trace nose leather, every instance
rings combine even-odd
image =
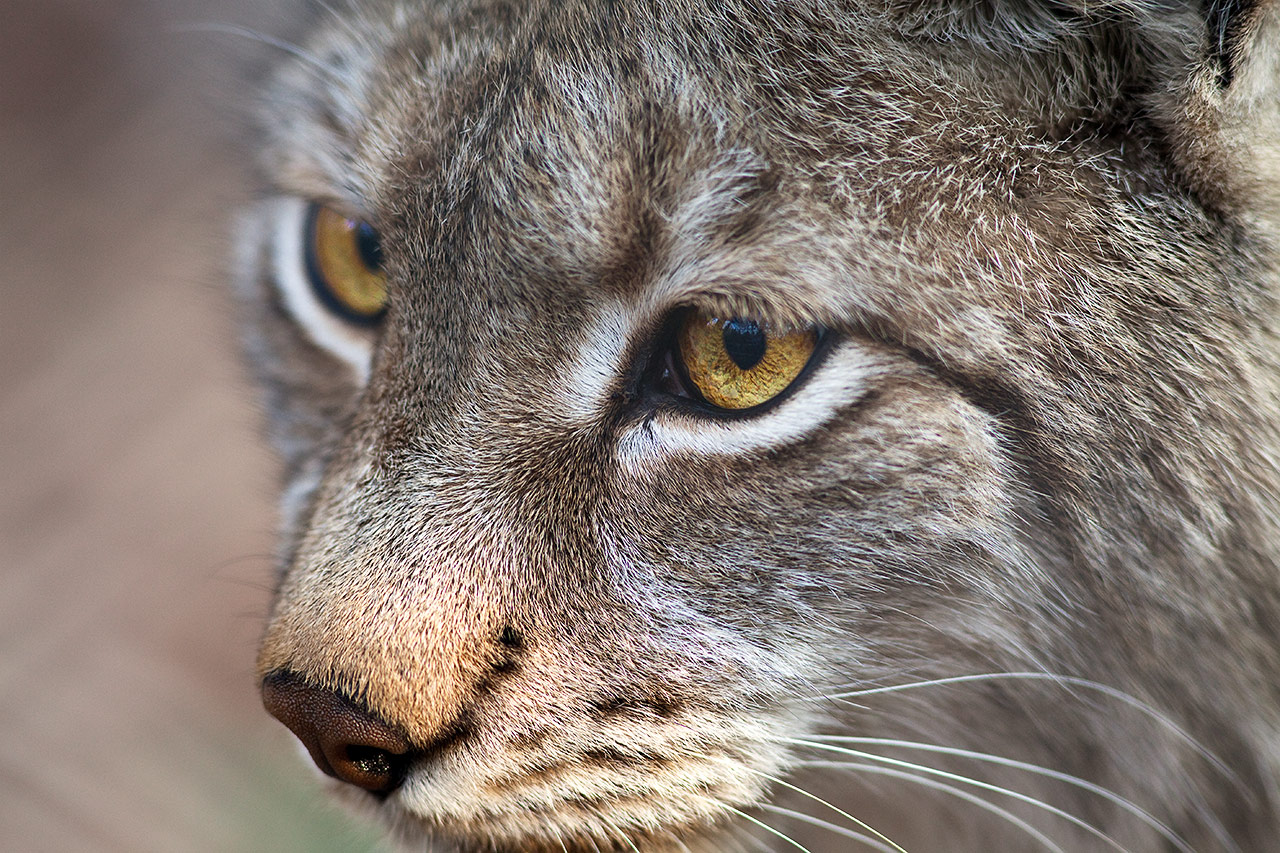
[[[410,763],[410,742],[399,730],[377,718],[348,697],[336,691],[307,684],[293,672],[277,672],[267,676],[262,683],[263,702],[267,710],[290,729],[305,746],[316,764],[326,774],[381,796],[389,794],[401,786]]]

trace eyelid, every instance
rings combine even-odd
[[[305,203],[312,207],[324,207],[349,220],[366,222],[377,228],[376,217],[360,205],[352,203],[349,199],[332,195],[304,198]]]
[[[808,328],[823,329],[831,328],[817,316],[780,308],[775,304],[770,303],[759,297],[749,297],[724,291],[693,291],[685,294],[682,300],[664,315],[670,317],[692,311],[723,318],[745,318],[753,320],[779,334],[783,334]]]

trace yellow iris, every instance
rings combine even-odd
[[[357,323],[371,323],[379,319],[385,308],[387,299],[386,279],[382,269],[381,250],[376,232],[368,223],[347,218],[326,205],[314,205],[308,222],[307,251],[308,268],[313,284],[321,298],[329,307],[345,318]]]
[[[809,362],[817,345],[817,331],[812,327],[777,334],[765,324],[742,318],[722,320],[694,310],[683,320],[677,336],[678,347],[688,378],[707,402],[722,409],[743,410],[766,403],[788,388]]]

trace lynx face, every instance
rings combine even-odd
[[[262,120],[264,198],[247,216],[244,289],[250,300],[250,343],[288,475],[282,576],[258,661],[266,702],[343,792],[420,849],[466,851],[982,850],[1278,850],[1280,365],[1277,361],[1278,14],[1271,3],[1157,4],[727,2],[387,2],[326,11],[269,84]]]

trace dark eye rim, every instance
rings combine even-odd
[[[352,310],[335,295],[321,269],[316,246],[316,223],[321,211],[333,208],[323,202],[311,201],[308,205],[304,221],[304,267],[312,291],[320,302],[333,314],[349,324],[370,329],[380,326],[387,312],[386,304],[375,314],[363,314]]]
[[[674,310],[663,323],[652,348],[643,374],[641,398],[650,401],[651,408],[676,410],[715,420],[726,421],[747,420],[761,415],[786,401],[801,387],[826,358],[836,337],[831,330],[815,324],[816,339],[814,349],[805,365],[782,391],[762,403],[742,409],[727,409],[708,402],[690,378],[678,350],[677,334],[684,320],[697,309],[691,306]]]

